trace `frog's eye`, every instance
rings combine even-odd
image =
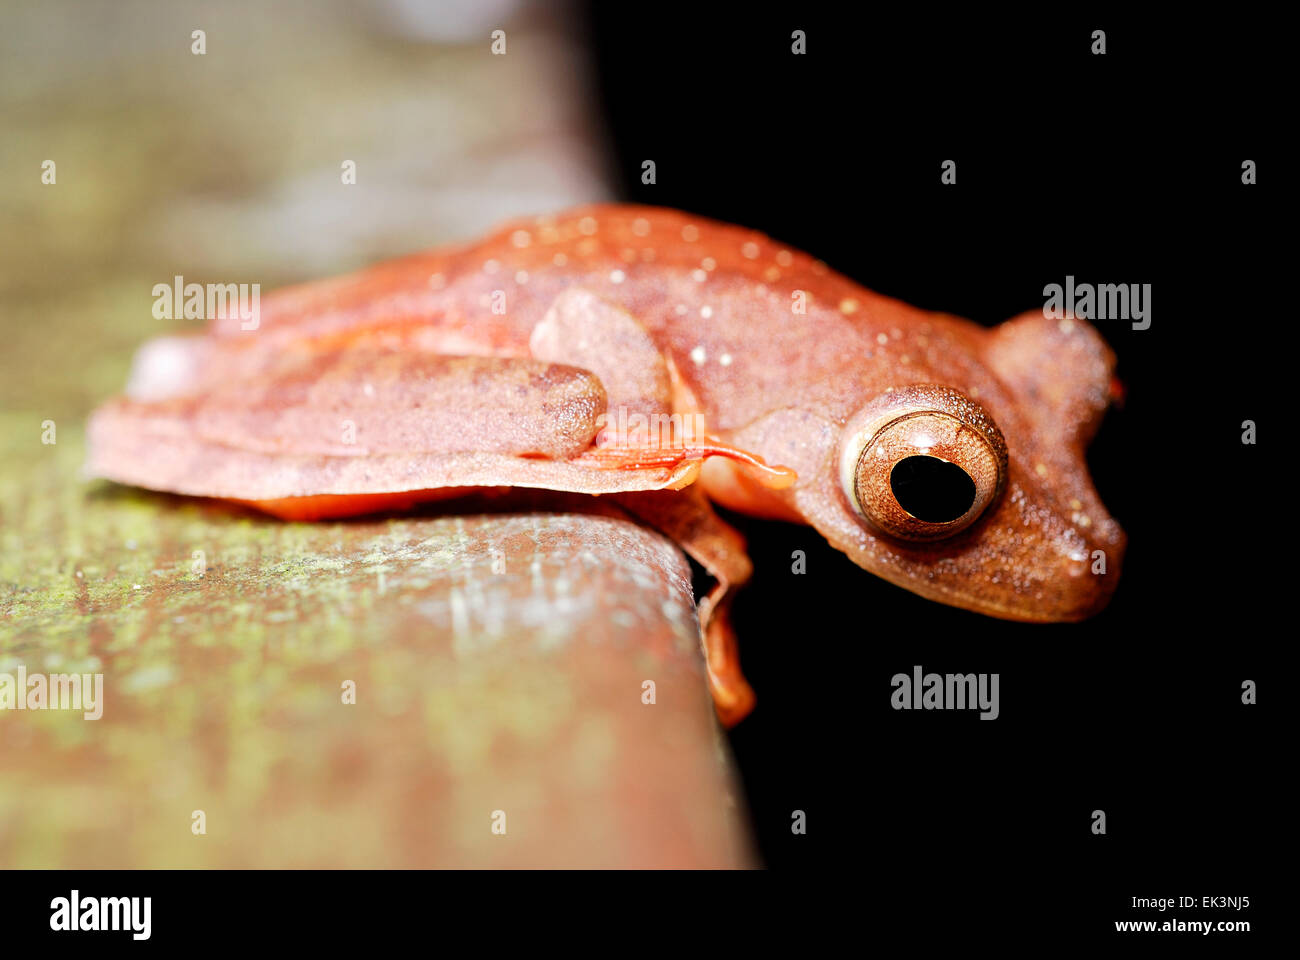
[[[1007,457],[1005,440],[995,423],[980,406],[953,388],[923,383],[887,393],[868,403],[848,424],[840,462],[841,484],[850,503],[872,525],[890,536],[911,540],[931,540],[951,536],[971,525],[998,495],[1005,480]]]

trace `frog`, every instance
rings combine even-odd
[[[812,256],[751,229],[668,208],[599,203],[508,223],[480,240],[403,257],[339,277],[288,287],[261,298],[257,317],[218,309],[202,333],[155,338],[138,351],[124,394],[101,404],[88,423],[87,475],[166,492],[232,501],[287,520],[309,521],[395,510],[488,488],[534,487],[603,497],[676,541],[715,581],[697,603],[708,682],[720,720],[732,727],[752,711],[756,696],[741,671],[730,611],[737,589],[753,576],[744,538],[714,509],[807,525],[861,569],[927,599],[1003,620],[1043,623],[1083,621],[1105,609],[1118,584],[1127,537],[1100,500],[1086,464],[1085,451],[1117,394],[1116,356],[1094,325],[1070,313],[1034,309],[991,327],[875,293]]]

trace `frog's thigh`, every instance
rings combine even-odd
[[[719,518],[698,486],[692,486],[680,491],[653,491],[618,494],[613,499],[635,516],[672,538],[717,581],[710,593],[699,600],[698,611],[710,689],[719,718],[728,727],[734,726],[753,710],[755,694],[741,672],[736,638],[730,622],[730,605],[736,589],[749,579],[753,569],[742,536]]]

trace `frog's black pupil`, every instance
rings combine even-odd
[[[897,463],[891,473],[891,486],[898,503],[911,515],[923,521],[933,523],[947,523],[961,518],[974,503],[976,488],[970,476],[959,466],[934,457],[918,455],[905,458]]]

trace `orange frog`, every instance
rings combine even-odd
[[[1116,585],[1126,538],[1094,491],[1082,454],[1109,402],[1114,355],[1088,323],[1028,313],[992,329],[882,297],[758,232],[664,209],[612,204],[512,223],[480,243],[402,258],[341,278],[286,289],[264,298],[255,317],[222,310],[203,336],[161,338],[142,347],[125,396],[104,403],[89,421],[89,473],[157,490],[242,501],[286,519],[313,519],[387,510],[483,487],[519,486],[613,495],[626,509],[675,539],[719,582],[699,604],[710,684],[721,720],[733,725],[753,708],[753,694],[741,674],[725,606],[751,570],[742,539],[713,513],[709,500],[745,513],[809,524],[863,569],[931,599],[1001,618],[1040,622],[1082,620],[1104,607]]]

